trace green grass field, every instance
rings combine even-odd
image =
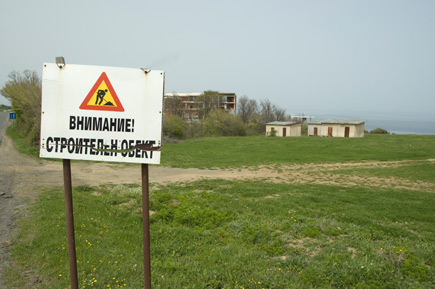
[[[401,180],[419,184],[418,188],[370,184],[353,185],[273,182],[265,179],[257,179],[241,181],[216,179],[152,187],[150,192],[152,288],[366,288],[433,288],[435,283],[435,217],[433,213],[435,206],[435,136],[391,136],[368,136],[364,139],[292,138],[287,139],[254,137],[238,138],[206,138],[165,145],[162,154],[162,163],[167,166],[211,168],[235,168],[268,165],[285,172],[285,166],[295,164],[376,161],[412,161],[403,166],[343,167],[322,172],[330,175]],[[143,288],[141,189],[137,184],[126,186],[74,187],[74,202],[78,273],[80,288]],[[69,288],[69,278],[63,192],[62,188],[47,188],[19,223],[21,231],[13,248],[14,265],[8,269],[8,288]]]
[[[411,160],[435,158],[435,135],[367,135],[363,138],[332,138],[310,137],[277,138],[269,137],[230,137],[189,139],[180,144],[164,144],[162,154],[162,165],[178,167],[209,168],[217,167],[222,168],[267,165],[280,165],[314,163],[354,162],[375,160],[380,161]]]

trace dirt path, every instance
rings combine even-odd
[[[15,224],[16,219],[25,211],[28,201],[33,201],[37,196],[41,188],[54,186],[63,187],[63,166],[61,161],[36,160],[17,153],[10,138],[4,135],[0,144],[0,264],[0,289],[5,289],[2,280],[4,269],[10,264],[10,258],[8,250],[16,235]],[[131,165],[85,162],[72,162],[71,166],[73,186],[82,185],[121,184],[141,183],[141,172],[140,165]],[[219,177],[218,171],[210,170],[166,168],[150,166],[150,184],[164,184],[170,182],[181,182],[197,180],[202,177],[209,178]],[[225,172],[220,177],[230,177]]]
[[[346,186],[371,186],[389,188],[401,188],[435,192],[435,183],[415,182],[400,179],[340,174],[335,171],[344,169],[381,167],[386,168],[411,165],[417,161],[391,161],[387,162],[374,162],[294,165],[288,166],[263,166],[256,168],[249,168],[226,170],[209,170],[168,168],[157,166],[150,166],[150,184],[164,184],[176,182],[187,182],[202,179],[209,179],[218,178],[230,180],[261,179],[272,182],[289,183],[307,183]],[[0,145],[0,279],[10,260],[8,250],[16,233],[15,226],[15,221],[26,207],[26,200],[34,200],[40,188],[54,186],[63,186],[63,179],[62,162],[58,161],[37,160],[18,154],[13,147],[12,141],[5,135]],[[140,165],[130,165],[87,162],[71,162],[73,186],[81,185],[122,184],[141,183]],[[424,161],[434,163],[434,159]],[[6,288],[0,283],[0,289]]]

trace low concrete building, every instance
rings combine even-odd
[[[314,136],[318,135],[328,137],[364,137],[364,127],[365,121],[361,120],[332,119],[327,119],[327,120],[312,122],[308,123],[308,135]],[[320,130],[318,129],[320,125]]]
[[[266,136],[288,137],[299,136],[301,136],[301,122],[295,122],[289,121],[285,122],[281,121],[274,121],[276,122],[271,122],[266,124]]]
[[[308,136],[320,136],[321,134],[321,121],[312,121],[308,123]]]

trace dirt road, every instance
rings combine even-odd
[[[33,201],[42,187],[63,186],[63,171],[62,162],[58,161],[36,160],[17,153],[10,138],[4,136],[0,145],[0,266],[0,280],[2,280],[3,273],[10,261],[8,250],[16,234],[15,221],[25,210],[29,201]],[[119,184],[141,183],[141,172],[140,165],[130,166],[104,163],[72,162],[71,166],[73,186],[79,185]],[[206,171],[195,169],[185,169],[150,167],[150,183],[161,183],[196,180],[202,176],[209,177],[215,177],[216,171]],[[0,289],[7,288],[2,285],[0,281]]]

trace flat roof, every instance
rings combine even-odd
[[[188,96],[198,96],[204,93],[195,92],[191,92],[193,93],[165,93],[164,96],[181,96],[179,97]]]
[[[308,122],[308,124],[319,125],[323,122],[321,121],[312,121]]]
[[[320,121],[320,124],[352,124],[356,125],[365,123],[365,120],[358,120],[340,119],[328,119]]]
[[[299,124],[302,122],[294,121],[275,121],[273,122],[266,123],[266,125],[274,125],[285,126],[289,126]]]

